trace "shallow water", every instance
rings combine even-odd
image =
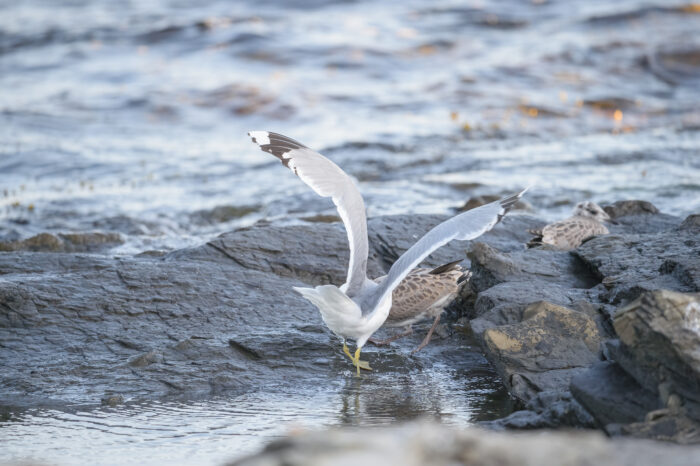
[[[578,200],[605,202],[633,198],[647,199],[669,214],[685,215],[700,210],[700,13],[697,5],[664,1],[538,1],[509,0],[372,2],[203,1],[193,6],[177,0],[131,1],[0,1],[0,228],[0,240],[19,240],[41,233],[117,232],[124,242],[106,252],[128,255],[150,249],[166,250],[197,244],[224,231],[265,218],[285,220],[335,213],[330,201],[319,199],[269,155],[259,152],[244,134],[253,128],[279,131],[325,153],[358,179],[370,216],[397,213],[448,213],[474,195],[507,193],[526,185],[535,185],[527,199],[537,214],[552,219],[565,214]],[[150,464],[215,463],[250,450],[291,427],[382,423],[426,413],[460,424],[494,416],[507,406],[493,372],[474,378],[468,369],[438,368],[409,376],[403,385],[377,376],[371,392],[344,379],[328,386],[285,388],[187,404],[160,403],[83,411],[36,410],[15,414],[0,426],[4,459],[31,455],[60,464],[94,464],[96,455],[108,465],[137,456]],[[377,412],[376,399],[386,400]]]
[[[218,464],[254,452],[270,440],[304,430],[346,425],[361,426],[387,425],[397,421],[425,417],[435,418],[445,423],[462,426],[502,416],[509,407],[507,395],[485,363],[468,357],[471,363],[462,368],[438,363],[429,370],[397,375],[376,374],[358,379],[348,373],[334,380],[324,380],[314,385],[288,383],[241,395],[188,402],[155,402],[94,409],[33,409],[6,415],[0,426],[0,436],[3,444],[0,461],[38,460],[58,465],[111,465],[132,464],[136,458],[142,464]]]

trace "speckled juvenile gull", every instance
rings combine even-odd
[[[593,202],[588,201],[579,203],[575,207],[572,216],[564,220],[547,225],[540,230],[530,230],[536,237],[527,244],[531,247],[546,244],[551,245],[558,249],[565,250],[571,250],[576,248],[582,244],[585,240],[593,236],[610,233],[602,222],[614,222],[602,208]]]
[[[350,249],[350,257],[346,282],[340,288],[333,285],[323,285],[312,288],[295,287],[296,291],[317,306],[327,327],[343,340],[343,350],[357,368],[358,376],[361,368],[369,369],[369,365],[360,359],[361,349],[373,333],[384,323],[392,306],[392,292],[420,262],[435,250],[453,240],[469,240],[479,236],[492,228],[522,196],[526,190],[503,199],[468,211],[451,218],[435,227],[422,237],[395,262],[384,280],[379,284],[367,278],[368,241],[365,208],[363,200],[353,180],[334,163],[323,156],[300,143],[280,134],[264,131],[253,131],[248,134],[260,148],[276,157],[321,197],[331,197],[346,228]],[[353,356],[346,346],[347,339],[355,340],[357,348]]]
[[[392,292],[392,306],[383,327],[394,328],[403,327],[404,331],[384,340],[378,341],[371,338],[369,341],[377,345],[384,345],[403,337],[412,334],[412,324],[428,318],[434,318],[433,323],[422,342],[412,353],[419,351],[429,343],[443,311],[455,298],[460,288],[470,278],[471,273],[463,270],[459,263],[461,259],[432,269],[428,268],[417,268],[412,270]],[[376,278],[374,282],[381,283],[386,276]]]

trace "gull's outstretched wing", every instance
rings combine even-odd
[[[319,195],[323,197],[331,197],[345,226],[349,242],[350,256],[345,293],[351,297],[361,291],[366,279],[366,270],[368,254],[368,242],[365,206],[361,195],[352,179],[334,163],[323,156],[300,143],[280,134],[264,131],[252,131],[248,134],[261,150],[270,153],[276,157]]]
[[[451,218],[436,226],[422,237],[393,264],[389,272],[375,292],[370,301],[363,306],[363,311],[372,312],[384,298],[393,291],[408,274],[413,269],[435,250],[453,240],[470,240],[478,237],[494,227],[527,190],[527,188],[519,193],[468,211]]]

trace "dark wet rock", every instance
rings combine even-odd
[[[696,420],[691,419],[683,415],[662,413],[656,416],[652,416],[644,422],[633,423],[624,425],[620,425],[608,426],[608,432],[612,435],[625,435],[639,438],[659,440],[673,442],[686,445],[691,444],[700,444],[700,428]]]
[[[678,218],[670,215],[661,213],[654,205],[647,201],[635,200],[628,200],[626,201],[619,201],[603,208],[618,224],[606,224],[612,234],[626,234],[631,233],[642,234],[657,233],[678,227]]]
[[[553,390],[540,392],[526,403],[523,410],[517,411],[501,419],[480,423],[484,427],[497,430],[506,429],[532,429],[566,427],[583,427],[587,428],[594,427],[595,423],[593,418],[572,396],[569,392],[561,390]]]
[[[691,214],[682,222],[679,228],[682,230],[696,231],[700,230],[700,214]]]
[[[148,352],[137,356],[130,359],[128,363],[134,367],[144,367],[154,363],[162,363],[164,359],[162,353],[156,350],[152,350]]]
[[[572,380],[571,390],[575,397],[611,435],[626,435],[685,443],[700,443],[700,359],[697,352],[700,347],[700,296],[662,290],[646,293],[616,313],[614,327],[620,339],[608,342],[606,354],[614,361],[597,364]]]
[[[0,251],[14,251],[69,252],[94,252],[106,250],[124,243],[123,237],[116,233],[109,233],[93,232],[91,233],[64,233],[60,234],[42,233],[23,240],[4,242],[0,242]]]
[[[541,302],[530,306],[524,311],[522,322],[488,329],[484,333],[483,338],[487,357],[492,361],[503,378],[511,393],[517,399],[525,403],[542,391],[562,391],[568,388],[571,377],[583,371],[600,358],[598,349],[601,341],[601,335],[595,321],[586,314],[549,303]]]
[[[700,447],[671,445],[636,439],[621,439],[613,441],[596,432],[502,433],[473,428],[461,430],[441,424],[416,421],[391,427],[335,430],[300,433],[271,443],[257,454],[229,463],[232,466],[293,466],[297,465],[312,466],[348,464],[417,465],[465,465],[538,466],[544,464],[558,464],[572,466],[587,466],[595,464],[612,464],[622,466],[654,466],[661,464],[672,466],[694,465],[700,455]]]
[[[314,383],[352,372],[336,338],[325,327],[316,308],[290,289],[297,286],[344,282],[348,252],[346,234],[340,223],[307,224],[284,227],[262,223],[253,227],[224,234],[209,243],[164,254],[146,254],[118,258],[77,253],[9,252],[0,254],[0,398],[0,404],[23,407],[60,405],[64,403],[100,403],[106,394],[119,394],[126,402],[163,398],[188,398],[247,391],[264,384],[289,381]],[[441,360],[456,366],[477,364],[454,346],[456,335],[445,341],[438,339],[416,357],[409,358],[400,350],[366,348],[367,358],[378,372],[407,373]],[[414,231],[426,230],[441,220],[434,215],[374,218],[370,223],[373,247],[377,245],[377,232],[400,251],[414,242]],[[385,274],[382,252],[371,250],[370,276]],[[444,256],[431,258],[432,264],[464,254],[463,244],[451,246]],[[493,241],[501,241],[502,230],[495,231]],[[423,336],[416,336],[417,341],[406,341],[412,349]],[[487,364],[480,354],[480,364]]]
[[[593,365],[590,370],[580,373],[573,378],[571,385],[571,390],[576,399],[595,417],[600,426],[616,423],[621,424],[643,421],[648,412],[660,407],[658,398],[654,393],[644,389],[615,362],[605,361]]]
[[[522,320],[524,311],[532,302],[545,301],[555,304],[570,307],[576,307],[585,303],[577,301],[586,297],[585,290],[573,290],[557,284],[542,286],[522,281],[520,282],[508,282],[497,285],[478,294],[475,301],[471,315],[476,316],[471,322],[471,329],[477,337],[481,337],[486,329],[495,327],[500,325],[518,323]]]
[[[101,400],[101,404],[108,406],[116,406],[124,403],[124,399],[122,395],[116,394],[117,395],[111,394],[109,394],[104,396]]]
[[[240,218],[257,211],[261,207],[255,205],[245,206],[221,205],[213,208],[200,210],[193,212],[190,216],[191,221],[201,225],[210,225],[228,222]]]
[[[313,286],[330,283],[341,284],[345,281],[349,252],[346,233],[342,223],[278,226],[254,226],[223,234],[208,243],[207,247],[215,250],[217,254],[226,256],[228,260],[246,268],[274,274],[279,276],[295,278]],[[368,265],[368,275],[373,278],[385,273],[376,253],[371,253]],[[177,252],[175,256],[179,260],[184,252]],[[198,249],[197,254],[205,252]],[[208,250],[207,255],[213,254]]]
[[[145,236],[162,234],[164,229],[163,221],[157,222],[133,218],[125,215],[114,216],[98,219],[90,223],[90,227],[108,231],[119,232],[124,234],[137,236],[141,235]]]
[[[317,285],[329,283],[342,284],[346,277],[349,252],[346,233],[341,222],[279,226],[262,223],[224,234],[208,243],[208,248],[201,248],[176,251],[168,256],[173,260],[180,260],[191,255],[208,260],[226,260],[225,257],[243,267],[301,280],[310,285]],[[448,217],[437,215],[398,215],[370,219],[368,223],[370,250],[368,265],[368,275],[373,278],[383,275],[397,258],[433,227]],[[539,222],[529,217],[512,216],[507,218],[481,239],[493,245],[507,250],[520,247],[519,243],[513,241],[514,235],[519,241],[527,236],[526,229]],[[445,246],[434,253],[423,263],[427,266],[437,266],[462,258],[466,259],[466,252],[471,243],[457,241]]]
[[[459,212],[467,211],[498,200],[502,198],[502,196],[494,195],[479,195],[481,196],[476,196],[469,199],[460,207],[456,210]],[[532,210],[532,206],[528,203],[522,200],[520,200],[513,205],[513,210],[524,210],[528,211]]]
[[[127,401],[160,398],[186,398],[247,391],[273,380],[317,383],[349,371],[347,361],[338,349],[338,342],[323,325],[316,309],[290,289],[294,286],[344,282],[348,257],[347,237],[342,224],[318,222],[284,226],[263,222],[219,236],[205,245],[169,252],[117,258],[75,253],[11,252],[0,254],[0,365],[9,369],[0,372],[1,404],[33,406],[71,402],[98,403],[113,394]],[[636,380],[637,354],[626,345],[615,345],[611,317],[622,298],[636,298],[643,288],[663,284],[682,292],[697,285],[697,263],[692,263],[698,240],[691,229],[679,228],[681,219],[630,209],[621,219],[657,218],[644,224],[645,234],[622,222],[617,233],[590,240],[573,253],[523,247],[531,235],[526,231],[545,223],[531,215],[511,215],[476,242],[454,242],[430,257],[425,265],[436,266],[464,256],[474,275],[462,301],[455,303],[454,314],[471,318],[470,327],[483,344],[488,357],[523,410],[494,423],[491,427],[592,426],[593,418],[609,432],[629,430],[641,420],[620,403],[621,414],[603,419],[581,393],[596,393],[583,384],[575,400],[568,388],[602,357],[601,349]],[[446,217],[433,215],[377,217],[369,221],[370,251],[369,276],[379,276],[423,234]],[[380,372],[413,372],[438,360],[459,365],[466,358],[463,351],[449,346],[454,334],[444,341],[439,338],[417,357],[409,358],[391,349],[367,349],[372,366]],[[657,397],[665,411],[681,405],[683,410],[656,413],[654,423],[665,416],[684,429],[669,436],[692,438],[683,419],[695,419],[697,399],[685,391],[696,389],[681,379],[665,384],[650,376],[659,393],[646,382],[637,382]],[[637,427],[637,431],[656,431],[649,426]]]
[[[647,201],[637,200],[627,200],[623,201],[618,201],[610,205],[604,207],[604,209],[612,219],[616,219],[624,216],[646,214],[660,214],[659,210],[651,203]]]
[[[485,329],[500,325],[520,322],[525,308],[534,302],[542,301],[573,308],[578,308],[588,301],[589,290],[600,282],[581,261],[567,252],[542,249],[526,249],[524,244],[529,238],[522,234],[515,243],[512,238],[510,252],[504,252],[485,243],[476,242],[469,253],[472,275],[470,285],[476,297],[472,313],[472,329],[477,336],[481,335]],[[526,226],[516,224],[512,227],[524,228]],[[520,234],[515,230],[511,230],[513,236]],[[518,220],[529,217],[521,215]]]
[[[614,319],[614,327],[620,339],[622,348],[632,358],[620,362],[624,368],[640,385],[653,392],[658,394],[665,405],[669,404],[673,395],[678,396],[686,414],[700,422],[700,295],[682,294],[664,290],[645,294],[619,311]]]
[[[649,290],[666,288],[682,292],[700,292],[700,240],[694,229],[693,216],[681,223],[681,219],[660,213],[652,204],[642,201],[622,201],[606,208],[619,224],[611,227],[613,233],[591,239],[570,253],[550,250],[517,248],[513,245],[506,251],[492,244],[474,243],[469,254],[473,276],[469,283],[475,295],[473,306],[466,310],[472,332],[482,341],[486,356],[494,364],[509,390],[524,410],[489,424],[493,427],[530,428],[580,422],[580,426],[595,424],[616,433],[631,431],[629,425],[644,421],[653,410],[682,402],[684,411],[675,415],[680,430],[657,437],[688,441],[693,438],[689,423],[700,406],[694,393],[700,393],[700,388],[692,377],[671,383],[670,375],[658,376],[658,361],[648,367],[638,362],[638,355],[624,344],[617,343],[619,321],[613,319],[620,308]],[[638,342],[651,359],[658,345],[649,337]],[[535,402],[545,394],[555,394],[561,400],[550,404]],[[690,374],[686,368],[674,366],[676,374]],[[603,357],[616,361],[597,365]],[[657,431],[636,426],[637,431]],[[539,312],[533,306],[545,306]],[[665,426],[674,425],[667,418]]]
[[[622,304],[637,298],[642,292],[660,289],[667,289],[685,292],[700,292],[700,238],[694,232],[675,228],[660,233],[646,234],[608,235],[597,237],[585,243],[574,252],[601,281],[605,288],[596,299],[616,305]]]

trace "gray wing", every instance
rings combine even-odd
[[[352,179],[340,168],[327,158],[296,141],[280,134],[264,131],[252,131],[248,134],[261,150],[269,153],[281,160],[284,165],[291,170],[320,196],[331,197],[345,226],[349,242],[350,256],[345,293],[351,297],[360,291],[366,280],[366,269],[368,254],[368,243],[365,206],[361,195]]]
[[[433,228],[420,239],[399,258],[392,266],[387,276],[376,290],[370,301],[363,307],[363,311],[372,312],[383,299],[396,288],[399,284],[409,273],[413,269],[435,250],[453,240],[468,240],[476,238],[494,227],[527,190],[527,188],[519,193],[500,200],[465,212],[449,219]]]

